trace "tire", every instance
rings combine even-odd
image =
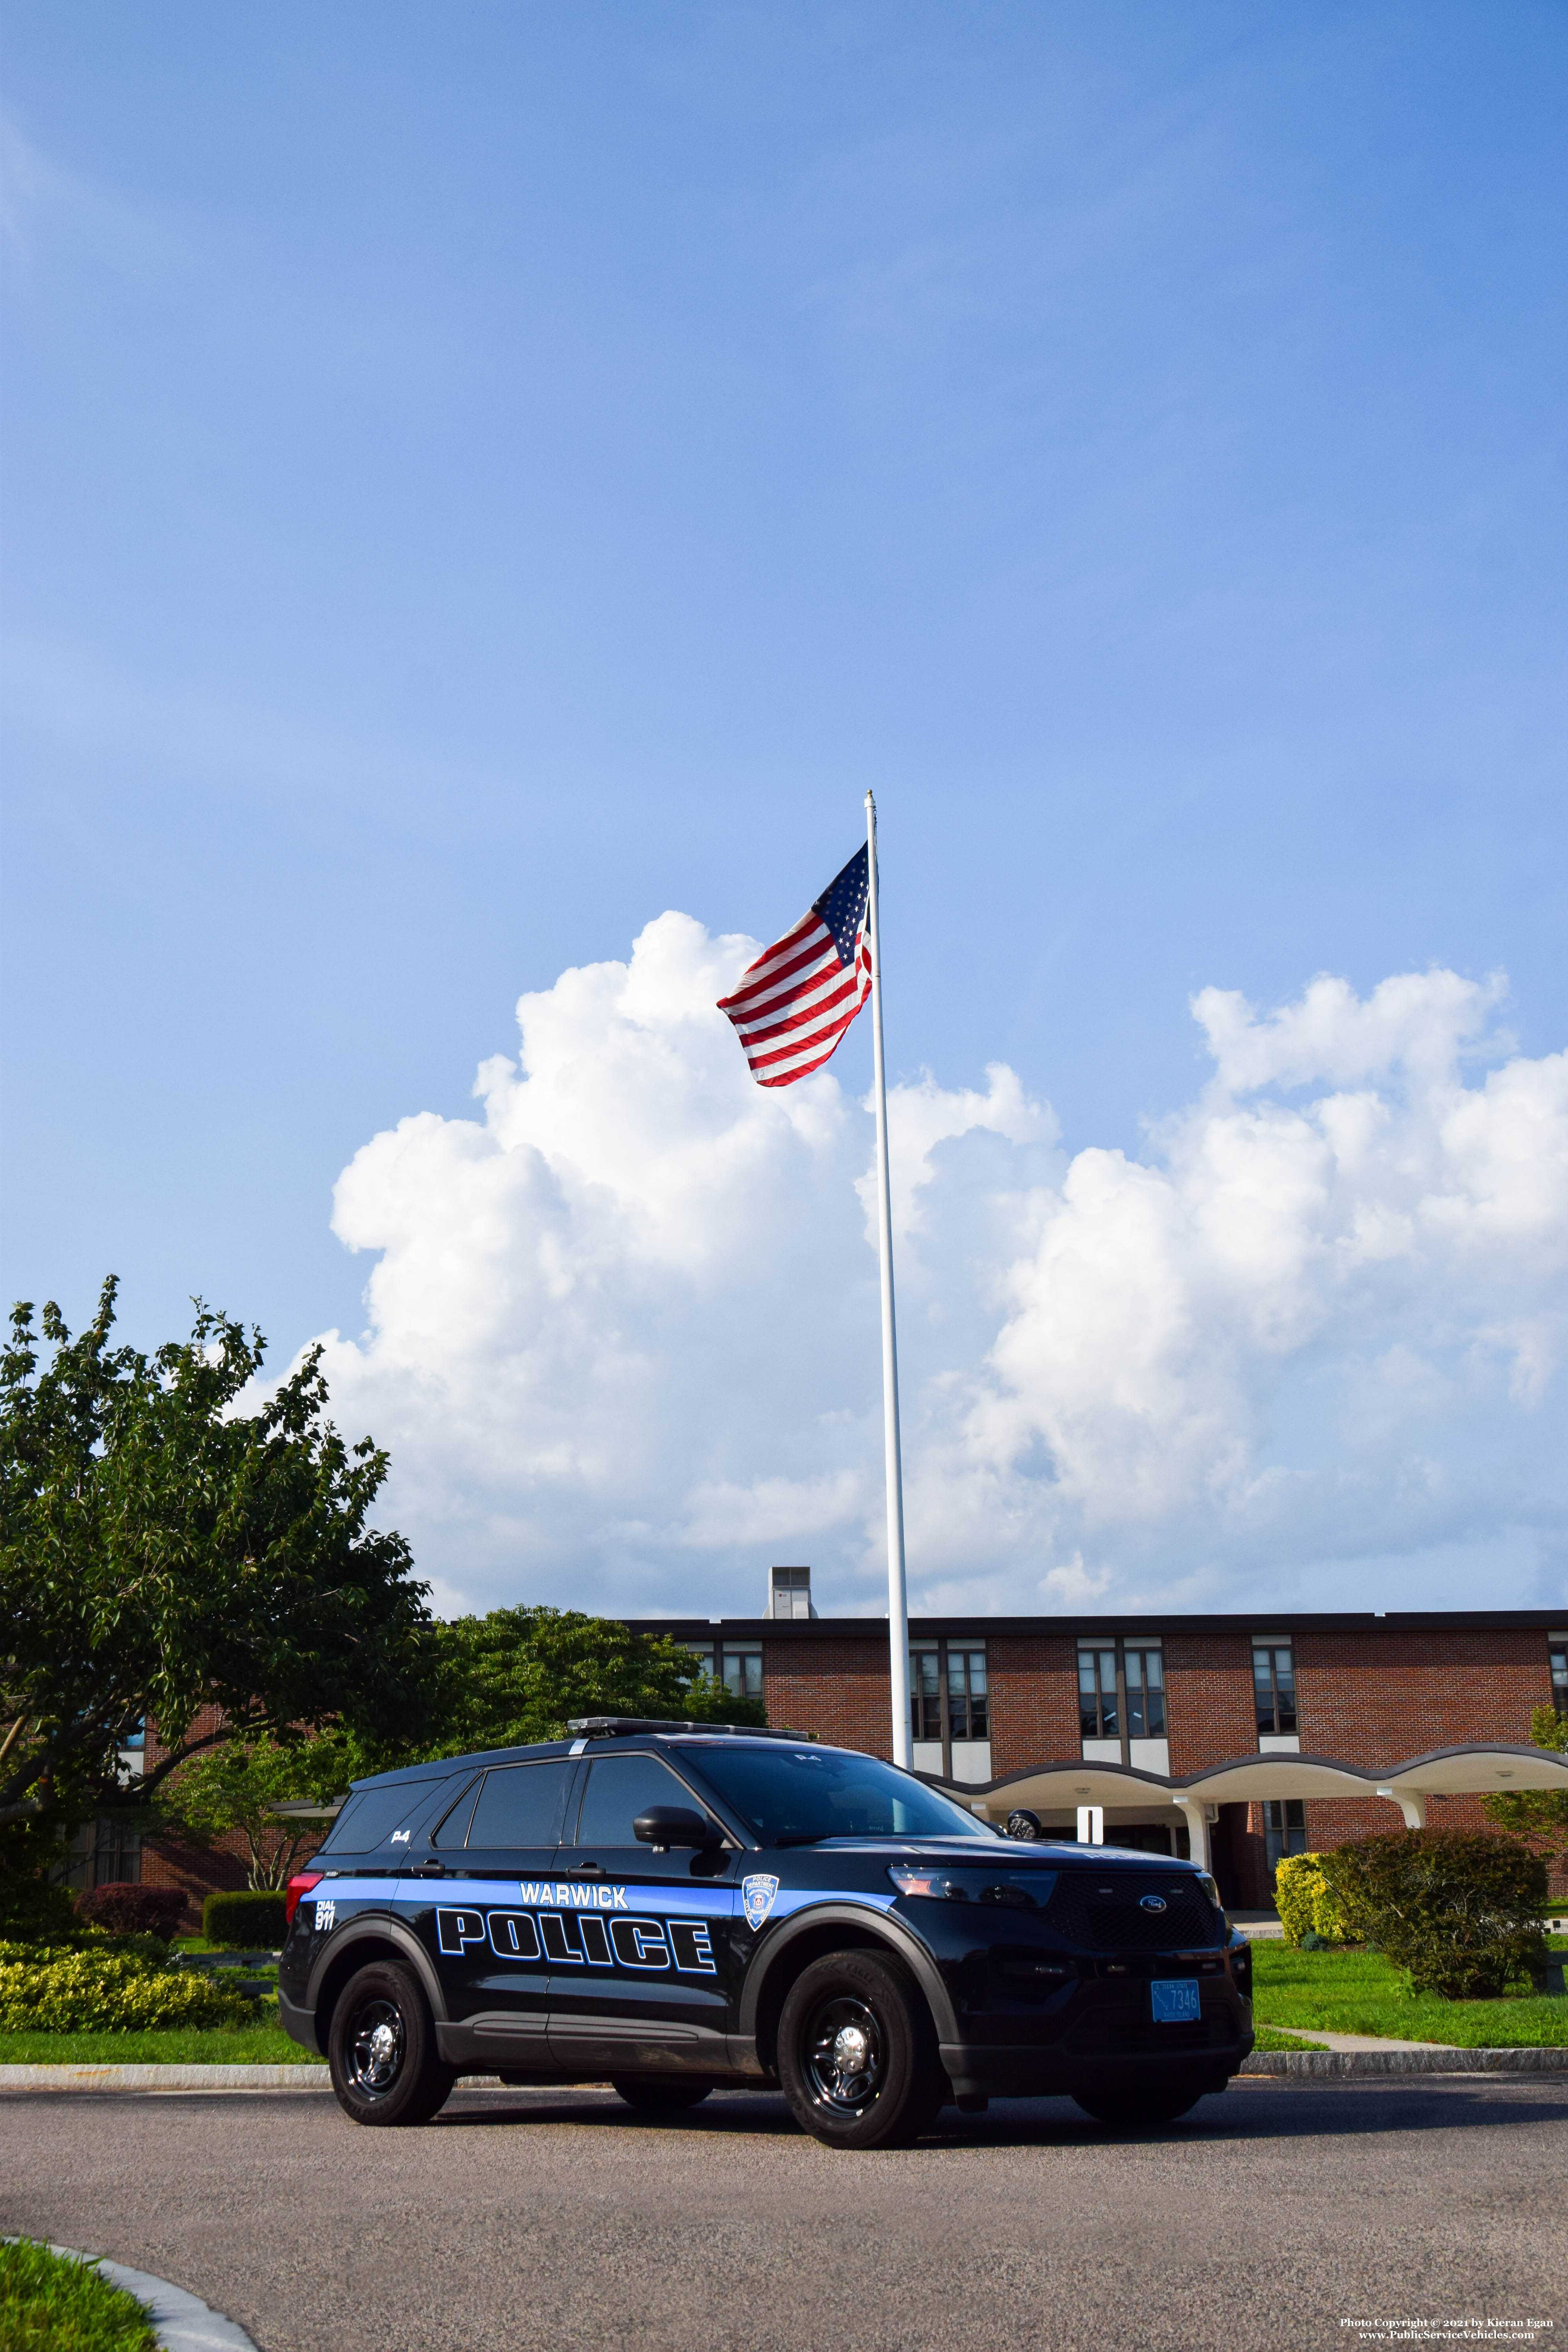
[[[909,2146],[933,2122],[948,2092],[930,2015],[919,1990],[896,1962],[861,1948],[827,1955],[805,1969],[785,1997],[778,2026],[777,2065],[783,2090],[798,2122],[827,2147],[858,2149]]]
[[[673,2116],[694,2106],[709,2096],[714,2085],[710,2082],[676,2076],[621,2076],[610,2078],[614,2088],[622,2100],[638,2111],[654,2116]]]
[[[1076,2104],[1095,2120],[1123,2130],[1155,2129],[1187,2114],[1205,2094],[1200,2090],[1163,2091],[1152,2088],[1146,2090],[1131,2089],[1074,2095]]]
[[[383,2126],[415,2126],[429,2120],[447,2100],[456,2078],[455,2071],[439,2059],[429,2006],[412,1971],[395,1962],[375,1961],[359,1969],[344,1987],[333,2009],[327,2052],[333,2090],[342,2109],[356,2124]]]

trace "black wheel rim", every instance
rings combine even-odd
[[[828,2114],[847,2121],[863,2115],[876,2103],[886,2084],[888,2064],[886,2038],[878,2017],[863,2000],[842,1994],[822,2003],[814,2011],[803,2041],[804,2071],[813,2104]]]
[[[385,2098],[396,2084],[403,2069],[406,2048],[405,2021],[397,2005],[388,1998],[377,1997],[363,2003],[355,2013],[346,2044],[346,2073],[358,2095],[371,2100]]]

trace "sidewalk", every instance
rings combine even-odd
[[[1338,2052],[1371,2051],[1412,2051],[1457,2050],[1463,2046],[1388,2038],[1341,2033],[1315,2029],[1276,2026],[1265,2030],[1300,2034],[1303,2042]]]

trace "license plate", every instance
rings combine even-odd
[[[1184,2022],[1199,2021],[1201,2015],[1199,1981],[1194,1979],[1153,1979],[1151,1984],[1153,2021],[1158,2022]]]

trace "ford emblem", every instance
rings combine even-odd
[[[1140,1907],[1152,1914],[1163,1914],[1167,1908],[1166,1899],[1156,1895],[1151,1894],[1140,1898]]]

